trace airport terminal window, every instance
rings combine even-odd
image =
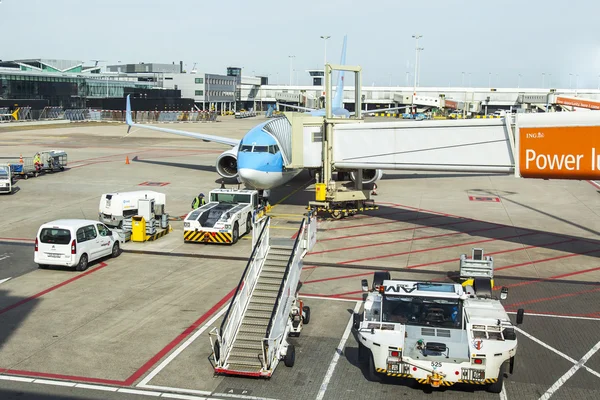
[[[196,96],[203,96],[204,93],[203,90],[196,90],[195,93]]]
[[[65,229],[49,228],[44,228],[40,234],[40,239],[42,243],[50,244],[54,244],[65,245],[70,244],[71,236],[69,231]]]
[[[203,83],[203,78],[195,78],[195,83],[198,84],[203,84],[204,82]]]
[[[462,308],[458,300],[450,299],[402,296],[392,295],[385,295],[383,303],[383,322],[388,322],[401,323],[410,325],[425,326],[460,329],[462,322]]]

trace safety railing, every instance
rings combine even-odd
[[[303,219],[290,254],[287,265],[270,318],[263,341],[263,368],[267,369],[270,368],[269,362],[274,359],[274,353],[280,347],[275,345],[282,337],[286,328],[287,318],[289,318],[289,309],[291,305],[291,300],[296,296],[296,288],[288,288],[292,284],[296,284],[299,279],[301,267],[300,259],[306,254],[303,252],[305,245],[305,231],[307,227],[307,223],[311,221],[311,213],[308,217]]]
[[[216,360],[220,365],[226,360],[235,337],[241,323],[245,311],[248,305],[262,267],[267,256],[269,248],[269,235],[270,217],[266,217],[262,228],[247,265],[243,273],[237,288],[221,324],[218,337],[220,352],[219,360]]]

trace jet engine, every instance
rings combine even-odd
[[[237,152],[238,148],[236,147],[226,151],[219,155],[216,161],[216,169],[218,174],[222,177],[227,179],[231,179],[236,178],[238,174],[237,161]]]
[[[383,175],[383,171],[379,169],[364,169],[363,172],[363,184],[366,184],[373,183],[381,179]],[[357,172],[354,171],[350,172],[350,179],[354,182],[356,182],[356,173]]]

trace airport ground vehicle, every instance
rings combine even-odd
[[[166,206],[166,195],[161,192],[149,191],[116,192],[104,194],[101,197],[99,205],[99,220],[108,226],[118,228],[123,228],[123,221],[137,215],[139,211],[139,200],[154,199],[155,205],[161,205]]]
[[[263,214],[267,207],[259,202],[259,192],[255,190],[216,189],[209,192],[209,202],[189,213],[184,220],[184,242],[224,243],[235,244],[238,240],[241,232],[248,234],[252,229],[253,222]]]
[[[0,164],[0,193],[7,194],[12,194],[13,190],[12,186],[13,182],[13,176],[11,166],[8,164]]]
[[[512,372],[518,343],[515,329],[500,301],[492,296],[492,287],[490,278],[477,277],[463,285],[456,283],[438,283],[390,279],[389,272],[375,272],[371,289],[366,279],[362,281],[363,291],[367,292],[363,312],[354,314],[353,326],[356,330],[359,343],[359,359],[368,365],[369,378],[376,382],[383,376],[414,379],[419,383],[436,387],[453,385],[457,383],[485,386],[488,391],[497,393],[501,391],[505,372]],[[523,321],[523,309],[517,313],[517,325]],[[501,298],[506,298],[509,289],[502,287]]]
[[[78,219],[65,219],[48,222],[40,226],[35,241],[34,262],[43,268],[50,265],[73,267],[80,272],[87,269],[90,262],[105,256],[117,257],[120,253],[120,242],[117,236],[107,227],[99,221]]]

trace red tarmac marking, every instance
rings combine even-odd
[[[234,288],[217,303],[197,320],[180,334],[166,346],[149,360],[128,378],[123,383],[128,386],[132,384],[154,366],[157,362],[174,348],[188,336],[197,328],[208,319],[228,301],[233,297],[237,288]]]
[[[62,287],[79,279],[83,277],[91,274],[109,265],[103,262],[96,266],[95,268],[91,269],[63,282],[49,288],[34,295],[19,301],[15,303],[0,310],[0,315],[5,313],[19,306],[29,302],[44,295]]]
[[[596,292],[600,291],[600,287],[596,287],[598,288],[585,290],[577,292],[558,295],[542,298],[515,303],[504,306],[507,308],[514,308],[518,306],[537,303],[542,302],[555,300],[565,298],[578,296],[584,294]]]
[[[116,385],[120,386],[124,385],[125,381],[112,380],[96,378],[76,376],[30,371],[18,370],[4,369],[0,369],[0,373],[21,376],[35,377],[55,379],[71,381],[78,381],[88,383],[93,383],[111,385]]]
[[[564,317],[583,317],[594,318],[584,314],[559,313],[555,312],[539,311],[535,310],[526,309],[524,310],[526,314],[536,314],[553,316]],[[507,309],[505,310],[511,312],[515,312],[518,310],[515,308],[513,309]],[[597,318],[598,321],[600,321],[600,318]]]
[[[338,237],[329,238],[318,240],[321,242],[337,240],[350,238],[367,236],[376,235],[395,232],[424,229],[452,225],[457,225],[472,222],[480,222],[478,221],[460,221],[458,222],[447,222],[438,224],[415,226],[417,227],[412,227],[383,231],[364,233]],[[404,221],[393,221],[396,222],[408,222],[408,220]],[[437,215],[433,217],[438,217]]]
[[[397,223],[408,222],[416,220],[422,220],[440,217],[440,215],[431,215],[433,216],[411,218],[404,220],[398,220],[379,222],[364,224],[346,226],[331,228],[327,229],[327,231],[333,231],[346,229],[363,228],[363,227],[376,226],[387,224],[392,224]],[[403,213],[412,212],[409,210],[402,212]],[[373,216],[374,218],[380,216]],[[394,214],[401,213],[399,212]]]
[[[476,232],[488,231],[492,230],[501,229],[505,227],[502,227],[495,226],[490,228],[482,228],[460,232],[454,232],[427,236],[415,238],[401,239],[393,241],[375,243],[356,246],[347,247],[343,248],[331,249],[308,253],[310,255],[320,254],[340,251],[344,251],[363,248],[368,247],[373,247],[394,244],[406,242],[411,242],[421,240],[445,237],[464,234],[468,234]],[[367,234],[363,236],[369,236]]]
[[[544,278],[530,281],[526,281],[514,284],[504,285],[509,288],[523,286],[536,283],[543,282],[547,282],[553,280],[564,278],[596,271],[600,271],[600,266],[595,268],[587,269],[563,274],[554,276],[548,278]]]
[[[300,293],[299,296],[302,297],[308,297],[306,298],[315,297],[319,297],[332,298],[343,299],[360,301],[364,300],[362,298],[352,297],[346,297],[338,296],[340,297],[335,297],[332,295],[319,294],[307,293]]]
[[[600,189],[600,184],[599,184],[594,181],[590,180],[586,182],[590,183],[593,186],[597,188],[598,189]]]
[[[510,265],[504,266],[503,267],[495,268],[495,272],[496,271],[523,266],[530,265],[534,265],[538,263],[563,259],[583,255],[600,252],[600,249],[594,249],[596,250],[585,251],[587,252],[576,253],[559,256],[544,259],[531,262],[527,262]]]
[[[555,245],[570,242],[576,239],[569,239],[565,240],[547,243],[542,244],[537,246],[535,245],[528,246],[511,249],[497,251],[495,252],[485,253],[488,255],[494,255],[506,253],[514,252],[536,248],[543,246]],[[412,265],[407,267],[408,269],[417,268],[439,264],[454,262],[458,262],[459,258],[450,259],[437,261],[419,264]],[[537,232],[533,234],[538,234]]]
[[[536,232],[528,232],[528,233],[513,235],[505,236],[491,239],[487,239],[463,243],[460,243],[432,248],[410,251],[378,256],[370,257],[359,259],[351,260],[338,263],[341,264],[345,264],[354,263],[362,261],[367,261],[376,259],[387,258],[409,254],[425,252],[444,249],[470,245],[491,242],[499,240],[503,240],[513,238],[527,236],[537,234]],[[407,268],[415,268],[414,266]],[[518,229],[525,230],[525,229],[518,228]]]
[[[7,241],[26,242],[31,242],[31,243],[35,242],[35,239],[17,238],[12,238],[0,237],[0,241]]]

